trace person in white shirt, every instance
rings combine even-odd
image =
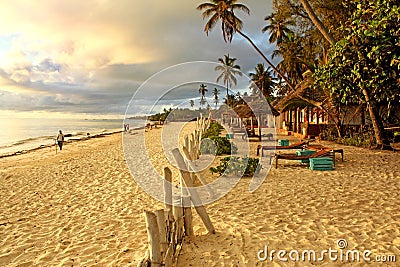
[[[56,139],[57,141],[58,147],[59,145],[60,150],[62,150],[62,146],[64,141],[64,136],[61,130],[59,130],[59,134],[58,134]]]

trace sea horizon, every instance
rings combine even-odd
[[[6,155],[50,145],[54,143],[59,130],[62,130],[66,141],[73,139],[74,140],[85,138],[89,135],[95,135],[122,131],[124,119],[87,119],[65,118],[0,118],[0,126],[2,130],[0,133],[0,155]],[[124,122],[130,124],[130,130],[144,126],[144,120],[136,120],[128,119]]]

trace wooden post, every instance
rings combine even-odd
[[[187,188],[188,188],[191,198],[196,210],[203,222],[207,229],[209,233],[215,233],[215,230],[211,221],[207,213],[205,208],[200,204],[202,203],[197,191],[192,188],[193,186],[189,172],[187,171],[187,167],[181,154],[178,148],[174,148],[176,149],[173,149],[172,153],[176,161],[182,177]]]
[[[160,242],[160,251],[163,258],[168,248],[167,236],[166,232],[167,228],[166,220],[164,210],[160,209],[162,210],[156,210],[155,213],[159,230]]]
[[[149,250],[151,266],[154,267],[161,267],[161,263],[162,259],[161,258],[160,243],[160,239],[158,226],[156,216],[153,212],[147,211],[145,211],[146,223],[147,230],[148,234],[149,244]]]
[[[201,184],[201,185],[206,186],[207,184],[207,182],[203,179],[202,179],[200,175],[198,175],[194,172],[193,171],[194,169],[191,163],[189,162],[187,162],[188,171],[191,172],[191,180],[194,185],[197,179]],[[214,193],[211,187],[207,186],[207,190],[211,197],[212,195],[213,197]],[[183,147],[183,151],[186,157],[189,153],[186,147]]]
[[[184,138],[184,142],[183,146],[188,147],[189,143],[189,139],[187,134]]]
[[[191,135],[191,140],[190,149],[189,153],[190,152],[192,157],[191,160],[195,160],[197,159],[196,154],[196,150],[195,146],[196,146],[195,138],[195,134],[193,132]]]
[[[164,259],[165,260],[164,265],[164,267],[172,267],[173,265],[174,246],[171,245],[169,246]]]
[[[176,243],[180,243],[183,236],[183,229],[184,225],[183,214],[183,210],[180,196],[179,196],[174,199],[173,213],[176,224]]]
[[[192,222],[192,213],[191,209],[190,196],[182,196],[182,200],[184,217],[184,223],[185,235],[190,236],[194,236],[194,234]]]
[[[164,178],[165,180],[163,181],[164,191],[164,201],[167,212],[172,212],[172,174],[171,170],[167,167],[165,167],[164,170]]]
[[[261,125],[262,127],[261,116],[260,114],[258,117],[258,129],[259,141],[261,141],[261,136],[262,130]]]

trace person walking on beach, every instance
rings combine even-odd
[[[64,136],[61,130],[59,130],[59,134],[58,134],[56,139],[57,141],[58,147],[59,145],[60,150],[62,150],[62,146],[64,141]]]

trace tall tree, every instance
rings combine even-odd
[[[382,118],[377,110],[382,104],[391,105],[399,105],[400,101],[400,60],[400,50],[398,45],[400,36],[400,30],[398,26],[400,14],[400,9],[396,0],[374,0],[367,2],[360,2],[355,13],[351,18],[340,30],[346,34],[344,38],[337,42],[331,50],[331,57],[327,65],[319,69],[314,76],[317,85],[327,87],[343,102],[357,101],[362,100],[367,104],[378,148],[390,148],[383,126]]]
[[[201,97],[204,98],[206,93],[207,92],[208,92],[207,86],[203,84],[201,84],[198,90],[199,92],[200,95],[201,93]]]
[[[275,12],[270,15],[265,17],[265,20],[269,21],[269,24],[262,29],[262,33],[269,32],[270,35],[269,40],[270,43],[274,43],[276,42],[278,46],[284,41],[287,39],[288,35],[293,35],[293,31],[288,27],[294,27],[295,25],[294,21],[292,21],[284,17],[279,13]]]
[[[309,3],[308,0],[301,0],[301,3],[305,10],[309,16],[313,23],[318,29],[327,41],[333,46],[335,43],[336,42],[333,36],[325,26],[319,19],[315,13],[313,9]]]
[[[206,89],[207,86],[203,84],[200,84],[200,86],[198,90],[198,91],[201,96],[200,102],[199,103],[201,107],[205,105],[207,102],[205,98],[205,95],[207,91],[208,93],[208,89]]]
[[[223,36],[225,42],[231,42],[234,34],[237,33],[247,40],[250,44],[260,55],[274,70],[287,84],[292,90],[296,90],[290,82],[272,63],[251,39],[251,38],[242,31],[243,23],[235,14],[235,10],[240,10],[246,13],[246,14],[250,14],[250,10],[245,5],[237,3],[237,0],[211,0],[211,2],[201,4],[196,8],[199,10],[204,10],[202,14],[204,19],[210,17],[204,28],[207,35],[214,28],[218,21],[221,21],[222,31]]]
[[[200,106],[203,107],[207,102],[205,98],[203,97],[202,96],[199,102]]]
[[[232,88],[233,83],[235,86],[237,83],[236,75],[242,76],[242,73],[238,70],[240,70],[240,66],[236,64],[235,65],[236,58],[231,58],[228,53],[228,55],[224,55],[224,58],[219,58],[218,60],[221,64],[215,67],[215,71],[219,71],[221,72],[216,81],[218,82],[222,79],[226,87],[226,94],[228,100],[229,91],[229,88]]]
[[[219,102],[219,90],[216,88],[214,88],[213,93],[215,106],[216,108]]]
[[[249,75],[252,81],[256,86],[256,88],[252,88],[253,94],[257,94],[257,91],[260,90],[262,94],[263,94],[265,98],[269,99],[272,97],[273,93],[273,88],[275,84],[275,79],[272,74],[272,71],[270,67],[266,68],[265,68],[264,64],[257,64],[255,68],[255,72],[253,73],[249,73]]]

